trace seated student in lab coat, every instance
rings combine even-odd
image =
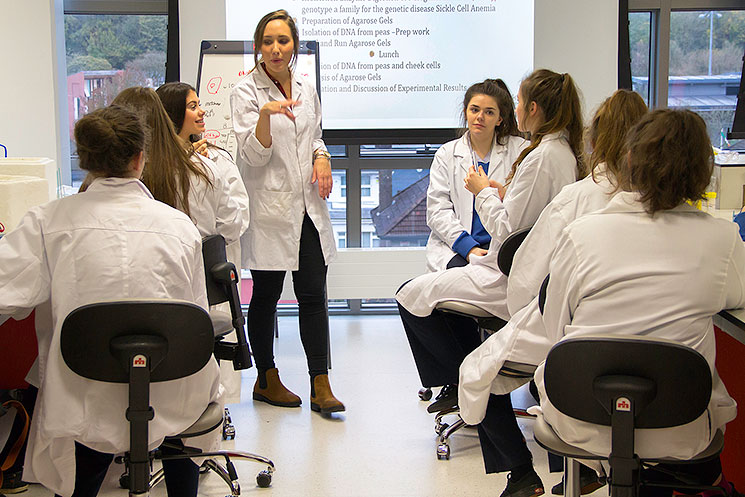
[[[663,109],[650,112],[630,132],[628,162],[618,173],[620,191],[604,209],[580,218],[563,230],[549,264],[550,274],[543,318],[549,342],[555,343],[567,337],[580,337],[602,329],[604,333],[657,337],[675,340],[700,352],[710,365],[713,378],[713,391],[708,410],[696,421],[673,428],[646,430],[636,441],[636,451],[650,457],[690,458],[708,446],[716,432],[736,416],[736,404],[715,371],[715,340],[712,319],[720,310],[745,306],[745,246],[739,236],[737,226],[729,221],[714,218],[688,204],[703,198],[712,173],[712,150],[704,121],[692,111]],[[609,428],[564,418],[546,398],[542,363],[536,371],[535,378],[545,419],[562,439],[589,452],[607,456],[610,450]],[[703,484],[721,485],[729,495],[733,487],[722,478],[719,460],[697,464],[666,464],[657,466],[697,476]]]
[[[89,171],[90,184],[86,192],[30,209],[16,228],[0,240],[0,314],[15,315],[46,301],[52,301],[52,327],[37,330],[39,349],[39,393],[32,423],[23,479],[41,483],[61,496],[96,496],[114,454],[129,448],[129,426],[124,416],[128,401],[125,385],[113,385],[78,377],[65,366],[60,350],[60,329],[65,316],[78,307],[90,303],[127,299],[181,299],[207,308],[200,234],[186,215],[156,200],[139,180],[145,163],[145,132],[137,114],[115,105],[92,112],[78,121],[74,132],[82,169]],[[177,434],[193,424],[210,402],[220,400],[219,373],[216,361],[210,361],[202,370],[187,378],[151,385],[151,402],[157,414],[149,424],[150,448],[157,447],[165,436]],[[189,460],[164,461],[169,496],[197,496],[198,466]]]
[[[247,192],[237,166],[232,157],[226,150],[208,142],[206,138],[202,138],[202,134],[205,130],[205,112],[200,106],[200,102],[195,90],[191,85],[181,82],[169,82],[159,87],[156,92],[173,124],[177,134],[186,148],[188,153],[192,151],[211,160],[214,164],[217,181],[224,184],[225,189],[224,196],[236,202],[240,208],[240,233],[243,234],[248,227],[249,221],[249,200]],[[227,245],[228,260],[240,269],[241,265],[241,253],[240,240],[238,239]]]
[[[496,266],[497,253],[503,240],[515,230],[533,225],[542,210],[561,189],[585,174],[582,156],[582,123],[579,96],[571,76],[547,70],[537,70],[522,82],[518,96],[517,118],[520,129],[531,134],[531,143],[517,158],[507,179],[506,194],[503,185],[490,186],[490,180],[482,169],[472,168],[465,180],[467,187],[475,196],[475,207],[485,227],[492,237],[488,253],[484,256],[471,256],[470,264],[420,276],[406,283],[396,294],[402,320],[423,385],[428,387],[447,385],[429,409],[432,413],[457,403],[457,390],[452,386],[458,382],[458,369],[464,357],[481,343],[475,322],[468,318],[444,314],[433,310],[438,303],[445,300],[457,300],[473,303],[498,316],[508,319],[506,300],[507,279]]]
[[[197,190],[203,191],[191,196],[197,200],[202,195],[208,202],[191,202],[193,216],[202,235],[219,234],[225,236],[227,260],[241,270],[241,250],[240,237],[249,226],[249,201],[245,186],[235,163],[228,152],[200,138],[205,129],[204,117],[205,113],[199,105],[199,99],[194,88],[190,84],[179,82],[171,82],[158,87],[156,93],[173,125],[180,141],[193,163],[197,166],[205,165],[211,168],[214,175],[212,192],[204,191],[207,184],[200,182],[191,185],[190,193]],[[221,361],[220,365],[226,403],[240,403],[241,375],[229,361]],[[155,107],[148,92],[147,99],[141,99],[140,103]],[[220,310],[230,313],[228,302],[219,306]],[[231,332],[225,339],[229,341],[235,341],[235,333]],[[154,116],[159,113],[152,108],[150,115]],[[213,162],[202,161],[204,157]]]
[[[112,103],[130,108],[141,114],[150,129],[151,135],[142,181],[151,191],[154,198],[182,211],[190,217],[203,237],[215,234],[222,235],[228,245],[236,242],[247,228],[249,219],[246,199],[234,196],[228,171],[207,158],[195,153],[193,148],[187,149],[175,132],[173,124],[154,90],[142,87],[130,87],[119,93]]]
[[[474,195],[462,187],[464,180],[471,166],[482,167],[491,181],[504,183],[516,158],[529,143],[520,136],[515,116],[513,99],[505,83],[500,79],[487,79],[468,88],[464,96],[462,117],[466,130],[462,137],[442,145],[436,153],[430,169],[430,179],[427,194],[427,224],[431,230],[426,249],[427,269],[431,271],[466,265],[472,255],[486,255],[491,238],[474,208]]]
[[[508,302],[512,316],[506,326],[494,334],[464,359],[460,367],[458,402],[462,417],[468,424],[477,425],[482,446],[524,446],[521,433],[514,416],[509,393],[529,380],[498,375],[506,360],[536,366],[543,361],[550,347],[538,306],[537,296],[541,285],[547,274],[551,255],[563,228],[579,217],[605,207],[616,192],[616,175],[626,155],[626,137],[628,130],[647,113],[647,106],[636,92],[619,90],[601,104],[588,127],[587,136],[592,152],[588,161],[592,173],[582,180],[564,187],[544,210],[528,236],[515,255],[508,283]],[[581,484],[583,493],[589,493],[603,484],[594,471],[582,465],[581,470]],[[483,450],[486,467],[500,466],[493,455],[500,452]],[[556,494],[563,494],[563,486],[559,484],[551,490]],[[560,465],[552,469],[561,470]]]

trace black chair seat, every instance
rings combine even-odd
[[[214,331],[214,336],[217,337],[225,336],[234,330],[233,323],[233,319],[231,314],[227,312],[212,309],[208,312],[211,319]]]
[[[537,366],[535,365],[506,360],[499,372],[500,375],[508,377],[521,378],[533,378]]]

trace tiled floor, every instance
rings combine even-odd
[[[290,496],[356,497],[371,496],[499,496],[506,483],[506,475],[485,475],[476,430],[463,429],[453,437],[451,460],[437,461],[433,419],[417,396],[419,381],[398,316],[331,317],[332,361],[331,383],[335,393],[346,404],[347,412],[325,418],[311,411],[309,405],[309,384],[304,357],[298,336],[296,318],[279,318],[280,336],[275,348],[278,366],[284,383],[304,399],[301,408],[290,409],[273,407],[250,399],[256,369],[244,371],[241,403],[229,406],[237,432],[236,442],[226,442],[237,449],[261,454],[273,460],[276,468],[271,488],[265,489],[255,486],[255,476],[263,467],[259,464],[240,462],[236,464],[242,483],[241,495],[273,497]],[[521,420],[521,425],[544,483],[548,488],[560,480],[559,474],[548,475],[545,452],[532,441],[531,420]],[[205,475],[200,484],[200,496],[226,496],[228,488],[215,475]],[[115,484],[121,468],[114,466],[100,495],[107,497],[128,495]],[[24,495],[28,497],[47,497],[52,494],[36,484]],[[152,496],[166,496],[165,488],[162,484],[152,491]]]

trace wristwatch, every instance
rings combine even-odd
[[[318,149],[314,151],[313,158],[314,162],[318,157],[325,157],[330,162],[331,158],[331,154],[326,151],[322,149]]]

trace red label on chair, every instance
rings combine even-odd
[[[619,411],[630,411],[631,409],[631,403],[628,398],[623,397],[616,399],[616,410]]]
[[[133,358],[132,365],[134,367],[147,367],[147,360],[146,356],[142,355],[137,355]]]

